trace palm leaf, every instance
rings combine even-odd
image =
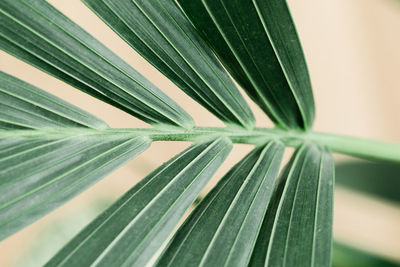
[[[133,157],[146,149],[150,143],[150,139],[146,137],[118,135],[106,131],[107,126],[104,122],[81,110],[41,90],[4,73],[0,72],[0,240],[10,235],[33,222],[70,199]]]
[[[89,94],[121,109],[151,124],[172,124],[192,128],[193,122],[189,115],[167,96],[132,68],[103,45],[49,4],[43,0],[24,0],[18,1],[6,0],[0,2],[0,48],[64,81]]]
[[[187,94],[228,125],[243,126],[224,128],[195,127],[191,117],[171,99],[98,41],[44,0],[2,0],[0,4],[0,48],[13,55],[91,95],[157,127],[142,129],[111,129],[101,120],[35,87],[0,71],[0,240],[33,222],[59,206],[147,148],[154,141],[190,141],[194,144],[158,168],[130,190],[85,228],[48,262],[46,266],[144,266],[154,262],[160,266],[329,266],[331,262],[334,170],[332,157],[325,145],[334,151],[363,157],[399,161],[398,145],[308,131],[313,124],[315,109],[311,85],[303,53],[286,1],[194,0],[82,0],[132,47]],[[245,158],[229,171],[193,212],[173,236],[174,231],[185,213],[231,150],[232,142],[258,145]],[[229,72],[276,125],[275,129],[254,128],[255,120],[253,114],[231,79]],[[283,144],[297,148],[295,153],[278,178],[278,172],[284,148]]]
[[[337,163],[335,167],[335,180],[336,184],[364,194],[368,194],[391,201],[399,203],[400,201],[400,193],[399,195],[400,181],[399,177],[400,171],[400,164],[398,163],[370,161],[352,160]]]
[[[284,147],[280,144],[271,141],[268,145],[256,148],[234,167],[203,200],[178,231],[159,261],[157,266],[245,266],[249,260],[272,192],[274,181],[278,173]]]
[[[285,128],[300,128],[309,129],[314,119],[314,103],[310,81],[301,46],[293,23],[285,1],[277,0],[270,1],[212,0],[178,0],[188,16],[207,40],[226,67],[247,92],[252,99],[263,109],[278,126]]]
[[[331,266],[332,231],[333,199],[334,170],[332,157],[328,152],[321,150],[315,145],[303,145],[297,151],[284,171],[279,184],[275,190],[275,194],[268,210],[249,266]]]
[[[135,0],[112,1],[108,0],[84,0],[84,2],[130,45],[190,96],[197,101],[222,120],[229,124],[238,124],[250,128],[254,126],[254,118],[248,106],[226,72],[213,55],[212,51],[204,42],[179,8],[174,1],[147,0],[149,1]]]
[[[104,129],[109,128],[104,122],[90,114],[54,96],[31,85],[1,71],[0,72],[0,129],[4,130],[21,129],[30,129],[32,130],[40,128],[63,128],[82,127],[96,129]]]
[[[215,141],[193,145],[158,168],[125,194],[108,209],[90,224],[61,250],[46,266],[87,266],[91,265],[104,266],[144,266],[168,237],[186,211],[195,200],[199,193],[228,154],[231,148],[231,142],[227,139],[219,139]]]

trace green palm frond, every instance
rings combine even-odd
[[[231,142],[226,139],[219,139],[215,141],[194,145],[161,166],[143,180],[124,195],[79,234],[58,253],[47,265],[52,266],[88,266],[92,265],[111,266],[144,266],[152,257],[155,251],[162,246],[163,242],[167,239],[185,212],[190,206],[227,155],[231,148]]]
[[[221,0],[178,0],[194,24],[198,27],[221,60],[249,95],[278,126],[285,128],[303,128],[307,129],[311,127],[314,119],[314,101],[306,64],[297,34],[285,1],[277,0],[246,1],[238,0],[227,1]]]
[[[254,125],[254,118],[248,106],[225,70],[213,55],[211,50],[201,38],[174,1],[142,1],[132,0],[115,1],[107,0],[103,1],[91,0],[83,1],[115,31],[137,51],[164,74],[173,81],[186,93],[205,107],[219,118],[229,124],[238,124],[251,129]]]
[[[175,266],[179,265],[186,266],[245,266],[249,260],[254,243],[247,240],[256,240],[272,191],[274,182],[278,173],[284,147],[280,144],[271,142],[264,146],[256,148],[234,167],[214,188],[204,199],[177,232],[158,262],[157,266]]]
[[[88,33],[44,0],[2,0],[0,4],[0,45],[1,49],[88,94],[120,109],[150,124],[151,128],[111,129],[101,120],[66,102],[10,75],[0,72],[0,240],[32,223],[92,185],[109,173],[146,149],[154,141],[191,141],[191,146],[153,171],[90,223],[48,262],[46,266],[144,266],[151,263],[160,266],[331,266],[334,171],[331,151],[372,159],[400,162],[400,145],[315,132],[311,130],[315,115],[314,100],[304,55],[286,1],[270,0],[84,0],[82,1],[134,49],[189,96],[225,123],[226,127],[196,127],[189,114],[164,93]],[[230,152],[233,142],[255,145],[254,149],[227,173],[179,227],[180,221]],[[275,128],[256,128],[253,113],[230,76],[234,78],[242,88],[275,124]],[[279,175],[279,171],[285,147],[295,147],[295,152]]]
[[[40,218],[84,190],[133,157],[144,151],[151,143],[149,137],[118,135],[103,130],[109,127],[97,118],[35,87],[4,73],[0,72],[0,94],[1,98],[0,111],[0,240],[5,238]]]
[[[0,2],[0,48],[87,93],[101,100],[117,107],[151,124],[174,124],[189,128],[194,125],[189,115],[159,89],[98,41],[69,19],[45,1],[19,1],[7,0]]]
[[[270,236],[268,242],[264,245],[267,249],[265,256],[265,265],[270,266],[329,266],[331,262],[332,228],[333,216],[333,198],[334,172],[333,159],[329,153],[321,150],[314,145],[304,145],[296,151],[292,161],[287,167],[286,172],[282,178],[285,184],[279,201],[274,203],[279,205],[276,208],[272,206],[271,210],[276,210],[275,218],[271,226],[267,224],[272,222],[266,219],[264,229],[271,233],[260,232],[260,238],[263,239],[262,235],[266,235]],[[257,257],[261,257],[259,251],[254,256],[254,262],[257,262]],[[259,248],[263,246],[260,243]]]

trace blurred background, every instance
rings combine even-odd
[[[400,143],[400,0],[341,0],[327,1],[304,0],[300,1],[288,0],[304,49],[312,80],[317,110],[315,130],[390,141]],[[334,236],[336,240],[334,266],[398,266],[400,262],[400,166],[392,164],[373,163],[336,155],[337,169],[337,184],[335,194]],[[112,202],[152,170],[189,145],[183,142],[177,143],[158,142],[153,144],[148,150],[94,186],[51,214],[0,243],[0,266],[40,266],[70,238]],[[51,3],[129,63],[186,109],[200,126],[223,126],[219,121],[199,105],[185,95],[173,84],[143,59],[78,0],[50,0]],[[100,117],[113,127],[148,127],[145,123],[91,97],[3,52],[0,52],[0,69],[64,99]],[[225,163],[203,193],[209,190],[223,174],[246,154],[252,147],[244,145],[236,145]],[[258,127],[272,127],[271,123],[257,107],[247,98],[255,113]]]

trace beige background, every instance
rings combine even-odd
[[[311,75],[317,107],[316,130],[400,142],[400,119],[399,115],[400,83],[400,1],[392,0],[288,0],[303,44]],[[187,146],[187,143],[156,143],[148,150],[84,193],[50,215],[0,243],[0,266],[13,266],[32,245],[40,245],[39,233],[54,221],[94,201],[101,195],[115,199],[154,168]],[[346,190],[338,188],[335,203],[335,237],[400,261],[400,208],[392,203],[385,203],[359,196],[355,196]],[[201,126],[223,126],[218,120],[185,95],[136,53],[81,3],[77,0],[54,0],[49,1],[133,66],[185,108]],[[102,118],[112,127],[149,127],[142,122],[93,98],[38,70],[0,51],[0,69],[27,81],[68,101]],[[217,173],[217,179],[252,147],[240,145],[235,147],[226,163]],[[272,126],[269,121],[252,102],[259,127]],[[215,183],[215,178],[208,187]]]

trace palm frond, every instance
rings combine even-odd
[[[19,1],[9,0],[0,1],[0,48],[17,57],[91,95],[105,102],[115,106],[151,124],[172,124],[189,128],[193,126],[193,122],[190,116],[172,100],[135,70],[98,41],[44,0],[36,0],[32,1],[24,0]]]
[[[264,146],[256,148],[227,173],[199,205],[177,232],[158,262],[157,266],[246,266],[249,260],[272,192],[274,182],[278,173],[284,147],[280,143],[271,142]]]
[[[0,72],[0,208],[0,240],[10,235],[40,218],[87,188],[130,159],[144,151],[150,144],[150,138],[137,136],[116,135],[103,130],[108,127],[104,122],[85,112],[41,90],[4,73]],[[55,128],[63,135],[52,133]]]
[[[333,159],[330,153],[314,145],[305,144],[297,150],[291,161],[286,167],[275,191],[275,195],[268,209],[250,265],[255,266],[327,266],[331,265],[333,197],[334,173]]]
[[[177,0],[188,16],[214,50],[226,67],[249,95],[278,126],[285,128],[298,128],[307,129],[311,127],[314,119],[314,101],[306,64],[298,37],[285,1],[277,0],[270,1],[214,0]]]
[[[399,145],[310,131],[315,117],[315,108],[311,84],[303,52],[286,1],[282,0],[83,0],[85,4],[135,50],[187,94],[231,128],[195,127],[192,118],[175,102],[111,51],[45,0],[2,0],[0,4],[0,48],[5,51],[77,88],[154,126],[141,129],[112,129],[100,119],[44,91],[0,71],[0,241],[30,224],[64,203],[146,149],[154,141],[191,141],[192,145],[153,171],[89,224],[48,262],[46,266],[144,266],[150,263],[163,266],[331,266],[334,169],[331,151],[369,158],[400,162]],[[179,222],[230,152],[233,143],[251,144],[257,146],[224,176],[179,228]],[[276,124],[274,129],[256,128],[253,114],[230,75]],[[295,152],[279,176],[278,174],[285,146],[295,147]]]
[[[178,85],[181,89],[223,121],[229,124],[236,124],[251,128],[256,124],[250,109],[226,72],[214,56],[210,48],[203,40],[174,1],[164,1],[152,0],[148,1],[134,0],[113,1],[109,0],[85,0],[84,2],[130,45],[170,79]]]
[[[91,265],[112,266],[144,266],[167,239],[185,212],[195,200],[198,195],[228,154],[232,146],[230,141],[226,139],[219,139],[214,141],[193,145],[158,168],[125,194],[108,209],[90,224],[72,240],[49,262],[46,266],[87,266]]]

